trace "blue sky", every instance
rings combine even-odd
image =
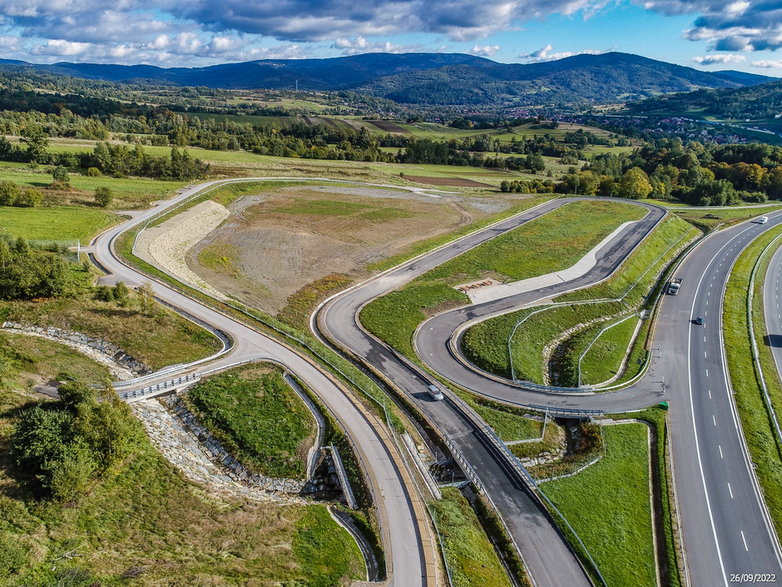
[[[736,0],[728,3],[715,0],[440,0],[274,0],[186,0],[37,0],[0,0],[0,56],[37,62],[70,61],[189,66],[269,58],[329,57],[377,51],[395,52],[434,51],[474,53],[502,62],[540,62],[575,54],[621,51],[708,70],[734,69],[782,77],[782,2],[778,0]]]

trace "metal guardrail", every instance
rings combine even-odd
[[[172,390],[185,383],[195,382],[200,379],[201,374],[193,374],[182,376],[177,378],[139,389],[131,391],[121,392],[118,394],[120,398],[127,401],[131,399],[140,398],[161,391]]]
[[[330,445],[329,448],[332,453],[333,460],[338,478],[340,482],[347,505],[354,510],[358,509],[357,502],[348,479],[346,471],[338,450],[334,445]]]

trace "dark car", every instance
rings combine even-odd
[[[704,323],[704,319],[702,316],[698,316],[693,322],[697,325],[703,325]]]

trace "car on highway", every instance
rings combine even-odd
[[[434,400],[439,401],[443,400],[444,396],[442,392],[436,385],[430,384],[428,387],[428,391],[430,395]]]
[[[761,224],[765,224],[768,222],[769,218],[766,216],[762,216],[757,219],[757,223]]]
[[[704,323],[704,318],[701,316],[697,316],[693,321],[694,324],[699,325],[703,325]]]

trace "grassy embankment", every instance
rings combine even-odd
[[[674,246],[663,259],[658,258],[675,243],[680,242],[682,246],[697,235],[696,229],[677,218],[668,218],[632,254],[612,277],[602,283],[558,297],[554,302],[566,302],[621,297],[643,274],[643,279],[633,288],[623,301],[576,305],[565,305],[538,313],[527,320],[514,334],[512,349],[516,378],[542,382],[547,366],[542,359],[544,347],[567,330],[592,320],[604,320],[638,306],[655,284],[657,273],[670,262],[679,246]],[[489,371],[504,376],[510,376],[507,341],[515,325],[523,318],[535,312],[538,308],[531,308],[490,319],[475,325],[466,332],[463,341],[463,349],[467,357],[476,364]],[[577,362],[580,354],[606,324],[598,324],[565,340],[563,352],[554,354],[557,358],[555,382],[564,385],[575,385],[577,380]],[[593,364],[603,363],[610,372],[616,372],[628,348],[629,340],[628,329],[617,327],[605,333],[589,359],[587,366],[595,376]],[[644,344],[646,324],[641,331],[628,362],[629,366],[638,366],[645,355]]]
[[[488,585],[500,587],[511,585],[504,568],[498,558],[492,544],[484,531],[474,510],[458,489],[450,487],[442,489],[443,499],[432,503],[431,507],[434,513],[436,525],[443,539],[443,546],[448,563],[454,587],[467,587],[479,585]]]
[[[324,506],[287,506],[234,499],[225,500],[188,483],[160,456],[143,434],[137,435],[131,457],[97,480],[84,495],[67,503],[36,497],[33,480],[15,466],[8,451],[12,420],[21,408],[31,402],[30,384],[37,380],[51,380],[66,372],[87,382],[100,382],[106,369],[63,345],[29,337],[4,335],[0,347],[0,585],[86,585],[91,584],[122,585],[130,581],[146,585],[175,580],[178,584],[246,583],[252,581],[332,586],[363,578],[363,561],[352,538],[332,521]]]
[[[728,283],[724,301],[723,320],[724,341],[731,383],[745,438],[759,483],[777,533],[782,532],[782,450],[777,441],[768,411],[764,402],[761,387],[752,357],[750,342],[750,331],[747,321],[747,299],[753,266],[763,250],[782,230],[776,228],[768,231],[754,241],[737,260]],[[763,278],[772,254],[769,250],[759,267],[754,285],[753,327],[765,379],[771,400],[777,415],[782,414],[782,385],[769,346],[764,340],[765,330],[763,303]]]
[[[646,426],[639,423],[604,427],[605,454],[601,460],[573,477],[546,482],[541,485],[542,490],[554,503],[580,536],[608,585],[656,585],[655,562],[650,498],[649,457]]]
[[[305,478],[307,452],[315,440],[316,426],[313,416],[284,379],[282,369],[270,364],[259,364],[236,368],[201,381],[184,396],[186,402],[203,423],[235,457],[253,471],[267,476],[301,479]]]
[[[682,218],[705,231],[713,230],[718,226],[731,225],[745,220],[774,212],[779,210],[782,204],[778,204],[769,206],[729,209],[701,210],[678,210],[674,208],[672,211]]]
[[[579,201],[570,203],[516,229],[504,234],[441,265],[416,279],[399,290],[374,300],[361,311],[361,321],[369,331],[410,357],[415,356],[412,346],[412,335],[417,327],[426,317],[444,309],[469,303],[469,298],[452,287],[460,283],[489,278],[504,282],[510,282],[567,268],[572,265],[623,222],[640,218],[643,214],[642,210],[634,206],[604,201]],[[562,225],[568,226],[568,232],[561,229]]]

